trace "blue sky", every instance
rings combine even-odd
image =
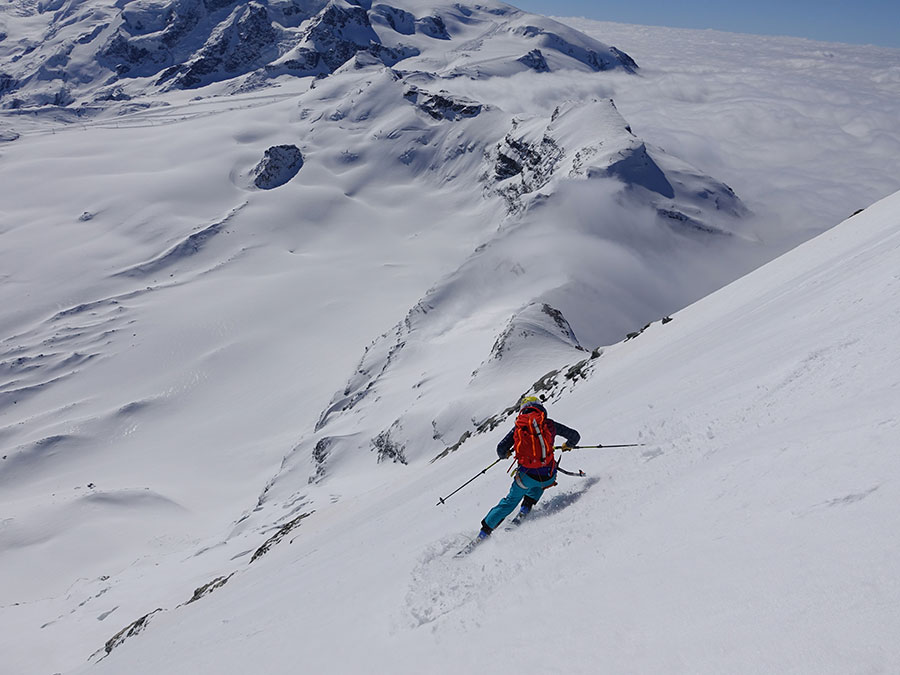
[[[826,41],[871,44],[900,48],[900,0],[755,0],[751,2],[710,2],[706,0],[578,0],[505,0],[521,9],[545,15],[560,16],[580,16],[601,20],[635,24],[695,28],[709,28],[734,32],[770,35],[788,35]]]

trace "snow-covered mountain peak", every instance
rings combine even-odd
[[[133,0],[123,3],[91,2],[17,5],[19,12],[6,10],[6,38],[0,42],[0,105],[6,109],[49,105],[87,108],[111,101],[132,99],[168,90],[199,89],[215,83],[228,84],[224,91],[244,91],[271,85],[273,80],[286,75],[300,77],[328,75],[363,51],[389,67],[407,61],[412,68],[435,70],[446,76],[489,77],[524,70],[586,69],[592,72],[617,68],[631,71],[637,66],[629,56],[560,24],[530,15],[502,3],[393,2],[389,4],[335,0],[264,0],[260,2],[237,2],[233,0]]]
[[[515,358],[527,357],[530,352],[546,354],[559,350],[563,352],[565,360],[572,358],[572,348],[583,350],[570,325],[560,311],[545,303],[531,303],[513,316],[495,342],[488,359],[472,376],[497,377],[496,373],[486,372],[498,368],[516,368]],[[508,355],[512,355],[513,362],[508,359]],[[530,348],[523,347],[527,342]]]

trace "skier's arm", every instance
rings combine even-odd
[[[570,446],[576,446],[581,439],[579,432],[564,425],[558,422],[554,421],[556,435],[564,437]]]
[[[509,431],[509,433],[497,444],[497,453],[500,458],[506,458],[510,455],[514,442],[513,436],[514,434],[514,428]]]

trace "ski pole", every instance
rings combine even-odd
[[[455,490],[445,497],[439,498],[439,502],[435,505],[440,505],[445,503],[445,501],[461,490],[481,475],[487,472],[491,468],[506,458],[499,458],[468,481]]]
[[[556,446],[555,449],[566,451],[577,449],[589,449],[612,448],[638,447],[647,445],[644,443],[635,443],[633,444],[592,445],[583,446],[585,445],[571,446]]]

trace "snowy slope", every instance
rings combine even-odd
[[[307,517],[282,544],[250,564],[236,562],[227,584],[189,607],[166,607],[148,620],[146,629],[79,673],[242,672],[249,668],[335,672],[421,672],[517,672],[534,666],[567,672],[825,673],[890,672],[900,668],[897,559],[898,399],[897,317],[900,312],[900,198],[898,193],[801,247],[598,357],[587,380],[552,392],[552,415],[585,431],[586,441],[645,441],[643,450],[585,451],[565,461],[588,471],[589,480],[568,479],[548,494],[531,521],[515,532],[498,531],[491,541],[462,561],[451,556],[468,532],[506,487],[508,478],[495,469],[441,508],[434,500],[489,461],[499,430],[443,461],[370,476],[364,486],[337,480],[330,485],[341,507]],[[540,620],[541,640],[523,640],[521,633]]]
[[[340,388],[369,342],[396,322],[443,276],[451,274],[502,226],[509,232],[521,221],[538,228],[548,217],[512,214],[495,178],[496,158],[490,154],[522,119],[544,126],[556,149],[538,184],[520,190],[520,211],[575,182],[591,185],[578,203],[593,209],[633,189],[636,208],[646,208],[650,233],[661,227],[654,219],[692,227],[655,211],[684,210],[712,223],[736,221],[739,203],[727,187],[697,173],[699,184],[658,196],[666,204],[642,203],[642,172],[607,169],[635,159],[663,175],[607,99],[586,99],[584,112],[563,99],[556,123],[531,100],[474,102],[453,89],[457,78],[422,70],[427,53],[392,70],[369,54],[355,54],[326,79],[288,78],[276,90],[201,100],[174,92],[135,109],[114,104],[77,124],[66,110],[46,109],[6,117],[20,137],[4,145],[3,186],[3,421],[6,542],[12,573],[3,594],[15,603],[59,596],[77,580],[119,572],[150,549],[162,555],[191,546],[238,518],[258,497],[291,447],[296,447],[306,478],[314,473],[312,432],[332,392]],[[603,76],[574,58],[571,72],[521,72],[513,57],[535,36],[517,33],[523,15],[506,7],[499,15],[484,7],[448,24],[457,41],[428,36],[433,60],[439,52],[455,59],[507,56],[519,80],[550,98],[560,80],[570,79],[601,88]],[[356,449],[364,469],[374,464],[368,447],[383,429],[364,429]],[[694,208],[698,188],[727,196],[727,208]],[[680,305],[716,287],[718,279],[678,289]],[[681,181],[681,166],[659,151],[667,185]],[[610,142],[616,151],[583,160],[576,172],[575,155]],[[489,246],[509,260],[522,257],[515,240]],[[586,260],[555,276],[558,284],[575,280]],[[649,302],[634,311],[649,319],[660,310]],[[555,255],[568,241],[545,244],[544,255]],[[474,365],[489,357],[494,331]],[[532,376],[520,374],[510,391],[518,390]],[[620,318],[616,332],[624,332],[635,320]],[[516,311],[522,298],[498,298]],[[571,139],[590,124],[581,146]],[[488,271],[487,279],[509,276],[501,269]],[[509,25],[484,18],[514,16]],[[79,544],[87,534],[95,543],[89,550]],[[458,437],[465,420],[447,430]],[[107,526],[123,522],[127,535]],[[447,321],[462,316],[441,310]],[[505,185],[520,178],[504,174]]]
[[[302,581],[319,587],[297,619],[271,586],[259,596],[287,617],[290,633],[321,615],[334,633],[360,596],[367,614],[380,606],[402,645],[407,627],[440,614],[443,573],[425,560],[452,534],[474,527],[504,485],[489,482],[435,518],[432,503],[492,460],[493,437],[505,411],[538,377],[563,368],[543,384],[578,379],[616,353],[649,340],[657,324],[621,347],[597,349],[705,295],[804,237],[836,223],[814,211],[775,227],[751,214],[793,207],[792,195],[743,203],[724,183],[642,137],[609,97],[621,90],[630,99],[664,75],[638,76],[620,52],[617,72],[590,65],[600,43],[552,22],[501,6],[405,2],[368,7],[366,15],[380,46],[340,52],[349,58],[321,77],[247,72],[187,91],[169,84],[195,70],[209,35],[181,54],[186,67],[158,86],[150,76],[115,81],[135,98],[97,102],[92,75],[69,106],[6,110],[0,118],[0,627],[5,666],[16,672],[69,672],[140,617],[162,609],[133,631],[209,611],[208,629],[256,603],[240,590],[234,606],[178,605],[213,588],[209,601],[253,581],[257,568],[284,579],[283,551],[311,541]],[[94,20],[105,11],[136,20],[153,36],[153,4],[129,3],[123,15],[101,3],[72,3],[37,14],[22,2],[3,14],[3,69],[46,56],[57,34],[44,21]],[[867,177],[893,166],[881,146],[844,148],[844,159],[866,171],[840,190],[854,206],[872,190]],[[776,145],[756,155],[751,190],[757,196],[785,175]],[[325,56],[333,46],[296,15],[277,22]],[[595,400],[560,417],[588,432]],[[237,45],[229,28],[211,20],[196,24],[228,45]],[[828,185],[845,170],[818,167],[801,175]],[[385,52],[413,42],[418,52],[386,66]],[[380,620],[351,630],[381,643],[385,624]],[[897,103],[886,75],[872,89],[889,108]],[[322,3],[305,3],[317,30],[328,13]],[[344,579],[356,575],[386,589],[374,595]],[[200,651],[196,658],[224,670],[218,651]],[[104,664],[115,664],[143,635],[116,649]],[[734,135],[737,148],[754,144],[753,128]],[[354,564],[361,550],[379,554],[365,570]],[[170,667],[145,656],[148,673]],[[330,600],[335,614],[309,613]],[[345,666],[323,654],[323,670]],[[855,71],[863,81],[873,66],[864,62]],[[879,131],[890,142],[897,129],[886,125]],[[692,72],[672,61],[670,75]],[[34,79],[35,93],[55,77]],[[469,601],[449,594],[450,609]],[[361,18],[349,3],[332,4]],[[178,649],[172,660],[192,662]]]

